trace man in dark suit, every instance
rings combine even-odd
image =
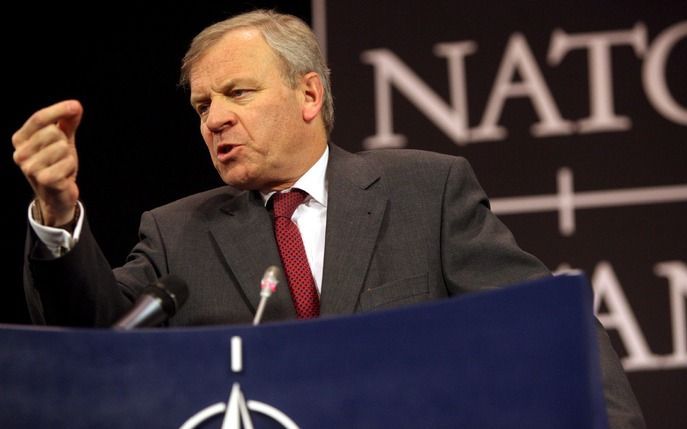
[[[487,199],[465,159],[420,151],[383,151],[351,154],[327,142],[334,121],[328,71],[310,29],[297,18],[257,10],[216,24],[198,34],[183,61],[182,82],[190,87],[192,106],[200,117],[201,133],[217,170],[227,186],[188,197],[143,214],[139,241],[123,267],[111,270],[92,235],[78,197],[75,134],[83,112],[79,101],[68,100],[37,111],[13,136],[14,158],[35,190],[25,272],[27,294],[33,319],[38,323],[66,325],[109,326],[123,314],[144,286],[171,272],[189,283],[190,299],[170,321],[171,325],[189,325],[251,322],[259,299],[257,285],[267,265],[285,266],[290,293],[277,293],[266,310],[265,320],[347,314],[413,303],[499,286],[550,274],[536,258],[521,250],[506,227],[490,211]],[[641,414],[617,358],[601,326],[598,331],[608,409],[613,427],[644,427]],[[305,284],[295,278],[279,232],[272,228],[280,196],[289,191],[306,195],[289,216],[298,229],[299,266],[308,267]],[[311,313],[303,314],[298,308],[302,294],[309,294]]]

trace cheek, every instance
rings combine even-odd
[[[294,114],[293,109],[289,108],[285,108],[284,104],[271,106],[263,111],[266,113],[262,115],[259,120],[259,129],[258,133],[262,139],[270,142],[270,146],[276,146],[283,144],[283,140],[293,136],[294,128],[298,121],[298,116]]]
[[[262,126],[276,132],[282,131],[283,126],[288,126],[299,120],[299,106],[294,97],[286,95],[279,98],[272,99],[260,106],[260,114],[258,118]]]
[[[212,134],[202,123],[200,126],[200,133],[203,140],[206,146],[211,153],[212,155],[213,149],[213,139]]]

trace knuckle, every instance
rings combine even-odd
[[[19,146],[20,146],[23,141],[23,139],[22,139],[19,131],[17,131],[12,135],[11,139],[12,143],[15,148]]]
[[[23,157],[21,153],[17,150],[16,149],[13,153],[13,160],[15,164],[20,165],[23,161]]]
[[[62,138],[63,134],[59,128],[54,124],[50,124],[44,128],[44,132],[43,132],[46,138],[47,138],[51,141],[56,141]]]
[[[43,110],[40,110],[36,112],[29,118],[29,122],[40,125],[40,124],[44,124],[46,121],[46,115]]]

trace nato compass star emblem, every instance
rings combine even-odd
[[[205,422],[219,415],[224,414],[221,429],[254,429],[251,417],[251,412],[268,416],[287,429],[299,429],[298,425],[282,411],[270,405],[254,400],[247,400],[238,382],[233,384],[227,401],[214,404],[203,409],[192,416],[180,426],[180,429],[193,429]],[[242,338],[234,336],[231,340],[231,368],[233,372],[240,372],[242,368]]]

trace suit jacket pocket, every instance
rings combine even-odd
[[[361,295],[360,300],[360,306],[363,311],[384,308],[389,308],[421,302],[427,300],[429,296],[427,273],[392,281],[370,289],[366,289]]]

